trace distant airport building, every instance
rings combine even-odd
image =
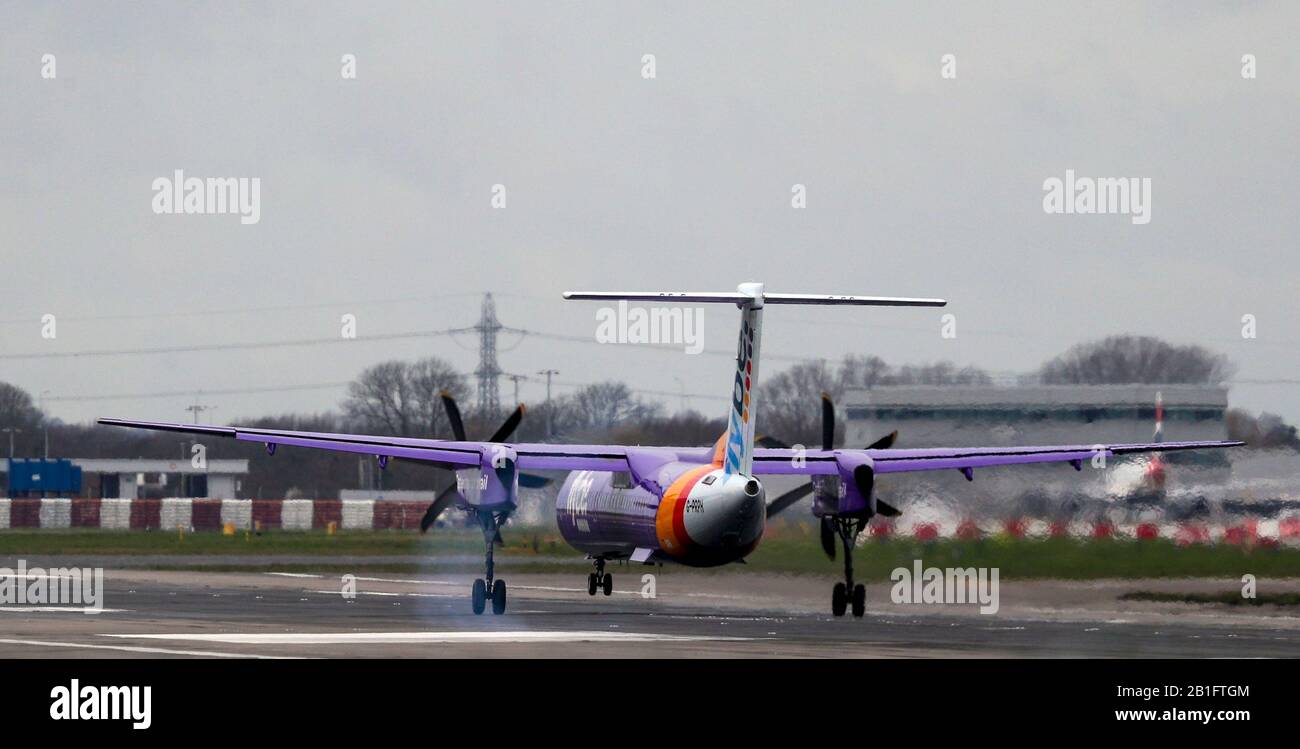
[[[897,429],[900,434],[894,448],[1128,443],[1154,440],[1157,390],[1163,395],[1163,441],[1226,439],[1227,390],[1216,386],[1160,385],[1086,386],[1065,385],[985,386],[890,386],[848,391],[842,399],[846,421],[844,446],[862,447]],[[1101,469],[1085,463],[1080,473],[1061,463],[975,470],[972,484],[958,471],[937,471],[881,477],[881,493],[904,504],[914,516],[918,507],[945,506],[951,514],[1027,514],[1042,516],[1095,499],[1106,500],[1150,494],[1145,475],[1151,456],[1133,456],[1111,460]],[[1209,450],[1166,453],[1163,459],[1169,466],[1166,488],[1178,497],[1194,496],[1226,486],[1232,475],[1229,451]]]
[[[0,473],[5,473],[7,493],[11,496],[34,496],[47,495],[134,499],[156,497],[237,498],[240,487],[240,477],[249,473],[249,461],[245,459],[208,459],[204,468],[195,468],[189,460],[128,459],[81,459],[41,460],[26,460],[0,461]],[[75,475],[75,488],[68,477]]]
[[[1225,412],[1228,406],[1226,388],[1200,385],[1032,385],[1028,386],[893,386],[848,390],[842,401],[847,416],[846,445],[864,445],[897,428],[900,432],[899,447],[944,446],[1080,444],[1152,441],[1158,391],[1163,395],[1163,434],[1165,441],[1226,439]]]

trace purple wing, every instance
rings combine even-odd
[[[1071,462],[1088,461],[1101,453],[1108,457],[1127,454],[1235,447],[1245,443],[1236,441],[1190,441],[1182,442],[1041,446],[941,448],[866,450],[808,450],[800,452],[790,449],[759,449],[755,451],[755,474],[836,474],[836,456],[866,456],[872,459],[876,474],[949,469],[971,469],[993,466],[1053,462]]]
[[[342,434],[236,427],[231,427],[125,420],[104,418],[97,420],[100,424],[133,428],[214,436],[274,445],[299,446],[438,463],[453,467],[465,465],[479,465],[484,443],[452,442],[433,440],[349,434]]]
[[[372,455],[442,464],[450,467],[479,466],[484,455],[494,443],[479,441],[452,441],[338,433],[326,433],[239,427],[228,427],[101,418],[97,422],[105,425],[203,435],[276,445],[296,446]],[[507,445],[516,452],[518,468],[525,469],[628,471],[625,447],[617,446],[515,443]],[[685,453],[703,455],[704,451],[692,448]]]
[[[755,449],[754,466],[755,474],[836,474],[838,457],[854,463],[866,457],[872,460],[876,474],[1051,462],[1075,462],[1091,460],[1097,454],[1113,455],[1241,446],[1245,443],[1229,441],[1203,441],[1195,442],[1129,443],[1089,445],[862,450],[831,450]],[[494,443],[475,441],[451,441],[337,433],[327,433],[107,419],[100,419],[99,424],[222,437],[267,444],[296,446],[389,457],[442,464],[452,468],[481,465]],[[639,448],[615,445],[572,445],[529,443],[507,443],[515,453],[519,469],[618,471],[629,471],[628,452],[636,453]],[[654,448],[660,456],[667,452],[681,462],[707,464],[712,460],[712,448]]]

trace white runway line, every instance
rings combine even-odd
[[[359,582],[373,582],[399,584],[431,585],[450,586],[460,588],[465,586],[465,582],[446,581],[427,579],[409,579],[369,577],[356,576],[355,580]],[[572,593],[576,592],[587,593],[586,588],[534,585],[512,584],[508,587],[513,590],[529,590]],[[613,594],[641,596],[639,590],[614,590]],[[293,573],[264,573],[267,574],[289,576]],[[308,577],[321,577],[313,575],[294,575]],[[698,594],[707,597],[714,597],[704,594]]]
[[[360,596],[367,595],[371,596],[400,597],[441,598],[459,599],[465,597],[460,595],[435,593],[403,592],[361,591],[355,591],[353,595]],[[308,590],[309,593],[330,595],[335,596],[342,596],[341,592],[336,590]]]
[[[108,637],[215,642],[227,644],[306,645],[361,644],[457,643],[524,643],[547,642],[559,643],[582,642],[692,642],[715,641],[752,641],[760,638],[678,635],[597,631],[446,631],[436,632],[249,633],[143,634],[115,634],[103,635]]]
[[[254,659],[291,659],[291,656],[276,656],[209,651],[180,650],[154,647],[111,645],[34,640],[8,639],[0,639],[0,644],[28,645],[42,647],[77,648],[155,654],[181,655],[195,657],[244,658]],[[123,637],[130,637],[130,635],[119,635]]]

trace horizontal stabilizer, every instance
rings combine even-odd
[[[753,302],[754,296],[738,292],[671,292],[567,291],[562,296],[568,300],[619,300],[670,303],[724,303],[739,304]],[[762,293],[762,303],[777,304],[886,306],[917,306],[940,307],[947,305],[944,299],[898,297],[801,294]]]

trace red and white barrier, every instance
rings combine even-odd
[[[117,530],[176,529],[203,531],[221,530],[228,525],[240,530],[255,528],[301,530],[326,528],[332,523],[339,529],[416,529],[428,503],[415,501],[336,500],[269,500],[180,498],[146,499],[32,498],[0,498],[0,529],[40,529],[97,528]]]
[[[227,499],[171,498],[146,500],[62,498],[0,498],[0,529],[59,529],[98,528],[114,530],[177,529],[217,532],[228,525],[240,530],[251,529],[312,530],[333,526],[343,530],[416,529],[427,506],[426,501],[400,500]],[[905,538],[930,542],[944,539],[1019,538],[1037,539],[1067,537],[1079,539],[1168,540],[1181,545],[1223,543],[1238,545],[1269,545],[1300,546],[1300,515],[1288,514],[1278,518],[1240,518],[1223,525],[1199,521],[1169,522],[1154,517],[1138,522],[1044,520],[1030,518],[960,519],[941,513],[920,513],[921,517],[873,518],[863,541]]]

